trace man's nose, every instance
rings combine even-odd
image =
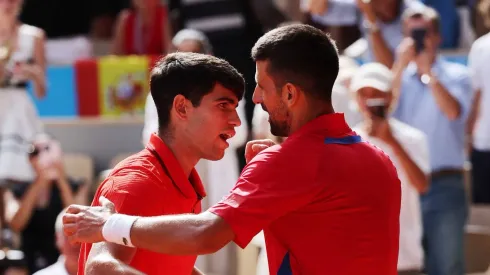
[[[252,99],[255,104],[261,104],[263,102],[262,93],[258,88],[257,86],[254,91]]]
[[[237,127],[241,125],[241,120],[236,110],[235,110],[232,115],[230,119],[230,124],[231,124],[235,127]]]

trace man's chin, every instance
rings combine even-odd
[[[224,150],[220,150],[220,152],[216,152],[213,154],[206,155],[206,156],[202,158],[208,160],[212,161],[216,161],[221,160],[224,156],[225,152]]]

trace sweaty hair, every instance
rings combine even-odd
[[[331,102],[331,92],[339,71],[339,62],[338,51],[334,41],[326,34],[320,30],[308,25],[300,24],[294,24],[277,28],[268,32],[259,39],[252,50],[252,58],[256,61],[269,61],[268,72],[274,81],[277,89],[289,82],[300,87],[305,93],[314,98],[324,101]]]
[[[156,106],[159,122],[159,131],[166,131],[170,121],[170,113],[175,96],[180,95],[191,101],[194,107],[198,107],[203,97],[208,94],[211,93],[216,84],[220,84],[234,93],[239,100],[243,97],[245,86],[245,81],[241,74],[225,60],[208,55],[196,53],[173,53],[167,55],[158,62],[152,70],[150,78],[150,91]]]

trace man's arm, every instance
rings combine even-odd
[[[233,240],[235,236],[231,228],[221,217],[209,212],[205,212],[198,215],[186,215],[164,216],[138,218],[131,227],[130,236],[132,244],[137,247],[142,248],[161,253],[187,255],[198,255],[214,253]]]
[[[468,67],[470,71],[472,83],[472,87],[475,92],[475,95],[468,118],[467,133],[470,136],[472,136],[474,129],[474,127],[479,115],[481,99],[481,90],[483,80],[486,76],[485,70],[482,70],[480,64],[482,62],[480,56],[481,56],[480,51],[481,45],[477,40],[472,46],[468,55]]]
[[[430,80],[428,85],[434,97],[437,104],[441,110],[446,116],[450,120],[455,120],[459,118],[462,112],[462,108],[456,98],[443,86],[435,75],[431,73],[429,73]]]
[[[77,205],[70,206],[63,217],[64,231],[71,241],[85,242],[90,243],[105,241],[121,244],[131,245],[166,254],[203,254],[215,252],[232,240],[243,249],[257,233],[278,218],[298,209],[311,202],[324,187],[310,178],[313,173],[307,162],[293,164],[289,160],[292,152],[302,158],[302,153],[281,150],[281,156],[276,149],[261,153],[251,161],[243,171],[238,182],[230,194],[219,203],[206,212],[198,215],[172,215],[142,218],[131,216],[115,214],[114,207],[111,202],[102,197],[100,201],[102,207],[89,207]],[[306,173],[281,173],[278,167],[288,170],[294,168]],[[297,185],[302,181],[309,183]],[[299,150],[304,154],[309,155],[303,150]]]
[[[425,193],[428,189],[429,183],[427,174],[424,172],[410,156],[403,146],[394,138],[388,143],[399,161],[409,181],[415,188],[421,194]],[[417,154],[421,154],[425,155],[425,152],[416,152]]]
[[[473,101],[470,113],[468,118],[468,122],[467,131],[468,135],[472,136],[477,119],[478,119],[481,101],[481,90],[477,90]]]
[[[382,33],[377,24],[377,18],[372,6],[372,2],[366,3],[360,0],[357,1],[358,6],[365,18],[367,24],[371,25],[369,32],[367,35],[369,40],[371,41],[372,51],[376,62],[378,62],[384,65],[389,68],[393,67],[394,59],[394,55],[384,38],[383,39]]]
[[[384,39],[380,30],[376,30],[375,32],[374,30],[369,32],[368,37],[371,41],[372,49],[375,60],[376,61],[384,65],[389,68],[393,67],[394,59],[394,55],[391,51]]]
[[[93,244],[85,266],[85,274],[98,275],[109,275],[113,274],[124,275],[141,275],[144,274],[132,268],[128,265],[134,256],[137,248],[127,247],[111,243],[103,242],[101,243]]]
[[[64,231],[71,241],[94,243],[105,241],[141,248],[160,253],[176,255],[196,255],[213,253],[217,251],[229,242],[234,239],[235,235],[230,226],[220,217],[210,212],[206,212],[196,215],[191,214],[144,217],[139,217],[120,214],[113,215],[115,211],[115,205],[103,196],[99,200],[102,207],[92,207],[77,205],[70,206],[63,217]],[[129,232],[128,236],[120,232]]]

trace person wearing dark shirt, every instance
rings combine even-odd
[[[10,229],[21,234],[21,249],[23,251],[29,275],[54,263],[58,260],[59,254],[55,244],[55,232],[54,225],[58,214],[66,207],[74,202],[74,193],[79,185],[75,182],[68,179],[65,175],[61,159],[61,150],[58,143],[43,135],[34,141],[29,155],[31,163],[36,173],[36,179],[32,182],[19,183],[13,184],[6,194],[7,205],[7,219]]]

